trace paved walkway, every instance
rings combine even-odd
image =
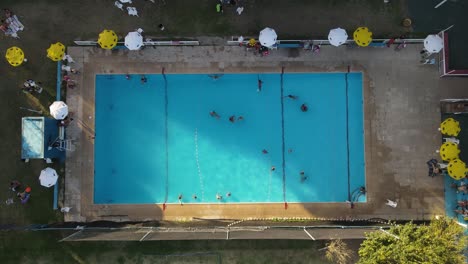
[[[399,52],[385,48],[322,47],[320,54],[316,55],[302,50],[286,49],[274,50],[270,56],[262,58],[255,56],[244,48],[235,46],[166,47],[148,48],[134,53],[125,50],[109,51],[96,48],[69,47],[69,52],[77,62],[76,67],[82,70],[78,88],[67,92],[67,101],[71,109],[76,112],[78,121],[68,127],[68,136],[76,139],[78,149],[67,156],[66,170],[65,205],[76,209],[66,216],[66,221],[121,220],[190,220],[194,217],[242,219],[249,218],[334,218],[357,219],[373,218],[426,220],[437,214],[444,214],[443,179],[427,177],[426,161],[435,156],[441,137],[437,130],[440,121],[439,100],[443,98],[460,98],[468,82],[464,79],[440,79],[435,65],[419,65],[419,53],[422,45],[411,45]],[[95,73],[160,73],[163,66],[167,73],[198,72],[202,73],[225,72],[279,72],[283,65],[287,72],[322,72],[345,71],[349,64],[351,71],[360,71],[364,73],[366,166],[368,202],[351,209],[347,203],[320,203],[290,204],[286,211],[283,204],[253,204],[169,205],[164,212],[160,205],[93,205],[93,184],[94,84]],[[392,208],[385,205],[386,199],[398,200],[398,208]]]

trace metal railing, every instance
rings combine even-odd
[[[200,45],[199,41],[191,41],[179,40],[161,41],[157,41],[147,40],[142,43],[146,46],[196,46]],[[94,46],[98,45],[98,41],[74,41],[75,44],[79,46]],[[124,46],[124,42],[117,42],[117,46]]]
[[[111,240],[128,241],[137,241],[141,242],[145,241],[162,240],[186,240],[208,239],[221,240],[244,239],[291,239],[314,240],[325,240],[340,237],[339,232],[343,239],[357,238],[361,239],[365,238],[365,233],[388,230],[392,226],[355,226],[332,225],[328,226],[250,226],[228,227],[221,226],[205,227],[123,227],[115,228],[78,226],[75,228],[44,228],[34,229],[34,231],[54,231],[61,230],[76,231],[59,241],[59,242],[74,241],[107,241]],[[349,235],[345,234],[349,231]]]
[[[331,45],[328,39],[303,39],[301,40],[277,40],[277,44],[279,45],[283,44],[287,44],[298,43],[296,44],[305,43],[311,43],[317,45]],[[397,39],[392,43],[397,44],[399,44],[404,42],[408,44],[419,44],[423,43],[424,39]],[[231,40],[226,41],[227,45],[239,45],[238,37],[232,37]],[[372,43],[386,43],[391,40],[389,39],[374,39],[373,38]],[[354,44],[354,40],[351,39],[346,41],[343,45],[347,45]],[[249,42],[250,38],[244,38],[244,42],[243,40],[242,43],[243,45],[247,45]],[[259,40],[254,38],[252,38],[257,41]]]

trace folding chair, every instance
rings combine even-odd
[[[65,127],[63,126],[59,126],[59,134],[58,139],[63,140],[65,139]]]
[[[72,142],[72,140],[59,140],[59,144],[57,148],[58,149],[61,151],[72,151],[74,150]]]
[[[123,11],[123,4],[118,1],[115,1],[115,6]]]
[[[133,16],[137,16],[138,18],[138,13],[136,8],[134,7],[127,7],[128,15]]]

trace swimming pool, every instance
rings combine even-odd
[[[97,75],[95,101],[95,155],[94,204],[125,204],[178,203],[180,194],[182,203],[219,203],[282,202],[343,202],[349,199],[352,191],[365,184],[363,104],[362,73],[262,73],[258,74],[224,74],[216,79],[206,74],[163,74],[146,75],[147,83],[142,83],[139,75],[132,75],[128,81],[124,75]],[[307,113],[300,110],[304,102],[308,108]],[[258,79],[262,80],[262,90],[258,92]],[[220,118],[209,115],[214,110]],[[228,121],[230,116],[235,116],[235,122]],[[294,100],[286,95],[298,96]]]

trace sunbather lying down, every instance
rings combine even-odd
[[[16,15],[14,15],[9,11],[8,11],[10,15],[8,15],[6,20],[2,20],[2,24],[0,26],[0,30],[2,30],[7,36],[11,36],[15,38],[20,38],[17,34],[18,31],[22,31],[24,29],[24,25],[19,21]]]
[[[9,25],[10,28],[15,32],[24,30],[24,26],[18,19],[16,15],[13,15],[5,20]]]

